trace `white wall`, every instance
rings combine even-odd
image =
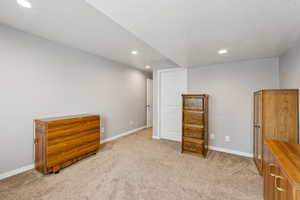
[[[269,58],[242,62],[214,65],[202,67],[188,68],[188,93],[205,93],[210,95],[210,104],[209,119],[210,133],[215,135],[215,139],[210,141],[210,145],[218,148],[222,148],[228,150],[232,150],[247,155],[252,154],[253,150],[253,93],[258,90],[272,88],[279,88],[279,75],[278,58]],[[153,110],[154,114],[153,131],[153,136],[157,138],[158,134],[157,130],[158,124],[158,83],[157,70],[153,71],[154,89],[154,99]],[[225,136],[231,136],[231,143],[225,142]]]
[[[69,48],[4,26],[0,26],[0,87],[1,91],[0,110],[0,173],[28,165],[33,163],[33,119],[46,117],[85,113],[101,114],[105,132],[102,136],[102,140],[133,129],[144,126],[146,122],[146,79],[149,75],[135,69],[74,49]],[[130,125],[131,120],[135,123]]]
[[[279,57],[279,63],[280,81],[280,87],[283,88],[300,88],[300,45],[297,46],[289,50]]]
[[[205,93],[210,95],[209,118],[210,133],[215,135],[215,139],[210,141],[210,145],[236,151],[253,154],[253,131],[252,127],[253,115],[253,92],[263,89],[274,88],[278,88],[279,84],[278,79],[279,79],[278,58],[270,58],[243,62],[214,65],[205,67],[191,68],[188,71],[188,89],[189,93]],[[231,142],[225,142],[225,136],[231,136]]]

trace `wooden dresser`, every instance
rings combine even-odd
[[[182,97],[183,107],[182,105],[183,110],[182,121],[182,152],[187,152],[201,154],[206,157],[208,150],[208,95],[202,94],[183,94]]]
[[[300,200],[300,145],[298,144],[278,141],[268,139],[265,140],[264,161],[264,200]]]
[[[78,115],[62,117],[42,119],[35,120],[35,168],[40,172],[46,174],[54,172],[57,173],[61,169],[81,159],[97,152],[100,146],[100,117],[97,115],[86,115]]]
[[[272,90],[264,90],[258,91],[254,93],[254,122],[253,126],[254,136],[254,160],[259,171],[262,176],[264,166],[263,163],[263,155],[264,147],[263,143],[264,139],[271,139],[289,142],[293,142],[298,143],[298,89],[274,89]]]

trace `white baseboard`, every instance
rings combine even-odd
[[[118,139],[118,138],[126,136],[136,132],[142,130],[146,128],[146,126],[145,126],[135,129],[119,134],[119,135],[108,138],[101,141],[101,144],[114,140]]]
[[[34,168],[34,164],[30,164],[32,165],[25,166],[11,171],[0,174],[0,180],[13,176],[26,171],[30,170]]]
[[[32,165],[25,166],[11,171],[0,174],[0,180],[13,176],[26,171],[30,170],[34,168],[34,164],[30,164]],[[209,149],[212,150],[223,152],[231,154],[239,155],[241,156],[253,158],[253,154],[237,151],[224,148],[221,147],[209,146]],[[101,141],[101,143],[105,143],[131,134],[146,128],[146,126],[144,126],[139,128],[131,130],[113,137],[105,139],[106,140]],[[152,136],[153,139],[161,139],[157,136]]]
[[[238,155],[246,157],[248,157],[252,158],[253,156],[253,154],[244,152],[237,151],[233,150],[220,147],[213,146],[209,146],[209,149],[212,150],[223,152],[231,154]]]
[[[32,165],[25,166],[11,171],[0,174],[0,180],[13,176],[26,171],[30,170],[34,168],[34,164],[30,164]],[[146,126],[145,126],[132,130],[126,132],[110,138],[106,139],[100,142],[103,143],[114,140],[119,138],[133,133],[141,130],[146,128]]]
[[[220,147],[213,146],[209,146],[210,151],[211,150],[227,153],[237,155],[246,157],[253,158],[253,154],[249,153],[243,152],[238,151],[224,148]],[[160,139],[160,137],[156,136],[152,136],[152,139]],[[177,140],[173,140],[171,141],[175,141],[179,142]]]
[[[152,136],[152,139],[156,139],[159,140],[161,138],[158,136]]]

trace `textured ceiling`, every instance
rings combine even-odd
[[[143,0],[129,0],[125,1],[113,0],[85,0],[142,40],[179,65],[186,67],[190,67],[258,58],[270,57],[277,56],[292,46],[300,38],[300,0],[228,0],[224,1],[216,0],[191,0],[187,1],[183,0],[161,0],[157,1]],[[222,48],[226,48],[230,52],[226,55],[220,56],[216,52]]]
[[[145,70],[145,65],[154,65],[176,66],[175,64],[167,59],[162,55],[145,43],[127,31],[108,17],[89,5],[83,0],[51,0],[47,1],[33,0],[29,0],[32,4],[32,9],[27,9],[19,6],[15,0],[0,0],[0,23],[2,23],[32,34],[76,48],[97,55],[105,57],[112,60]],[[138,50],[139,54],[135,56],[131,54],[131,50]]]
[[[294,0],[228,0],[224,1],[216,0],[188,0],[161,0],[157,1],[143,0],[126,0],[122,1],[116,0],[53,0],[49,1],[31,0],[32,10],[19,7],[15,0],[0,0],[0,22],[16,28],[39,36],[48,39],[129,65],[142,69],[147,65],[166,67],[191,67],[244,60],[278,56],[296,43],[300,37],[300,1]],[[222,48],[228,49],[228,54],[220,56],[217,51]],[[138,50],[139,54],[135,56],[130,54],[130,50]]]

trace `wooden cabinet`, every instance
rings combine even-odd
[[[100,146],[100,117],[96,115],[75,115],[77,116],[72,116],[53,118],[35,120],[35,168],[42,173],[46,174],[59,171],[60,169],[65,167],[89,155],[94,154],[97,152]]]
[[[193,94],[182,95],[183,108],[182,121],[182,152],[191,152],[201,154],[205,157],[207,153],[208,149],[208,95],[200,94],[199,95]]]
[[[300,145],[294,143],[282,142],[268,139],[265,143],[264,154],[264,192],[264,200],[300,200]]]
[[[298,90],[262,90],[254,93],[254,123],[253,127],[254,153],[254,160],[257,167],[261,175],[264,167],[263,162],[263,155],[264,148],[263,143],[264,139],[273,139],[282,141],[293,142],[298,143]]]

